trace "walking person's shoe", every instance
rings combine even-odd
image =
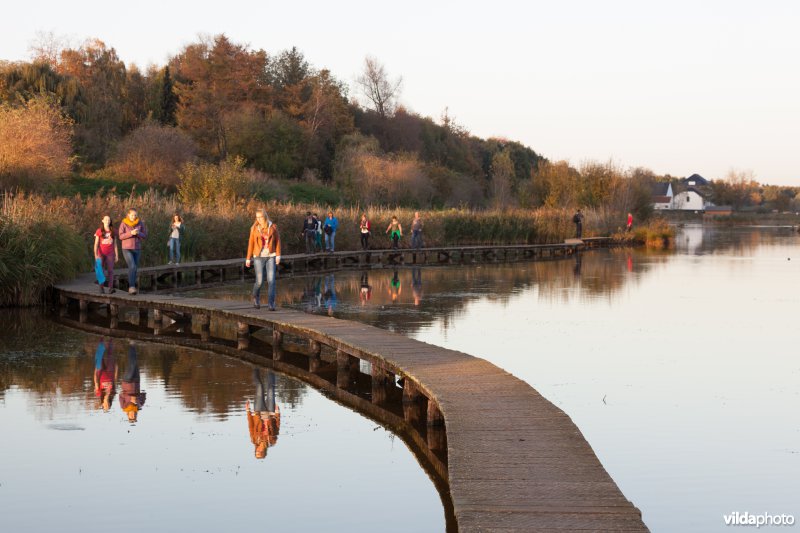
[[[255,298],[257,297],[253,296],[251,297],[251,301],[252,303],[254,308],[259,309],[260,309],[260,302]]]
[[[105,294],[104,286],[102,284],[98,284],[99,286],[100,295],[101,294]]]
[[[137,291],[136,287],[129,287],[128,292],[129,294],[133,295],[137,294],[138,291]]]
[[[276,307],[274,306],[269,306],[269,311],[276,311]]]
[[[112,294],[116,292],[116,289],[112,287],[108,290],[108,294]]]
[[[174,264],[173,261],[170,260],[168,263],[169,265],[173,265]]]

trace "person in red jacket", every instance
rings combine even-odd
[[[627,219],[626,232],[630,232],[632,228],[633,220],[632,212],[631,214],[630,211],[627,215]]]
[[[362,250],[367,250],[369,247],[369,239],[371,232],[371,222],[367,218],[366,213],[362,214],[359,226],[360,232],[360,238],[361,242]]]

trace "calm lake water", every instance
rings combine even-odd
[[[376,423],[336,403],[302,382],[222,356],[195,350],[140,343],[114,338],[108,351],[97,354],[101,338],[59,326],[36,312],[0,312],[3,328],[0,345],[0,531],[116,531],[356,531],[444,531],[445,516],[438,492],[404,442]],[[134,367],[139,369],[141,407],[133,424],[119,402],[124,384],[118,386],[106,412],[94,391],[93,376],[98,359],[101,371],[118,366],[118,383],[135,383]],[[266,457],[258,460],[248,427],[245,402],[264,410],[273,397],[282,418],[275,442],[266,439]],[[255,406],[258,397],[265,403]]]
[[[593,251],[568,261],[338,273],[334,275],[280,280],[282,305],[368,322],[428,342],[484,357],[528,382],[572,417],[622,491],[642,510],[645,522],[654,532],[725,531],[723,515],[733,512],[792,514],[800,520],[800,358],[798,354],[798,311],[800,307],[800,236],[789,228],[759,227],[724,229],[690,225],[681,229],[673,252],[634,250]],[[248,285],[203,291],[219,297],[247,299]]]
[[[279,305],[361,321],[488,359],[528,382],[572,417],[624,494],[642,510],[645,522],[654,532],[725,531],[723,515],[733,512],[800,514],[800,362],[797,337],[800,296],[800,236],[787,228],[715,229],[689,225],[681,230],[673,252],[634,250],[593,251],[565,261],[349,272],[279,280]],[[247,426],[244,403],[257,397],[253,367],[238,361],[193,350],[137,343],[136,355],[147,400],[131,425],[116,396],[108,412],[99,409],[92,382],[99,337],[69,330],[33,313],[4,313],[0,318],[11,328],[0,334],[0,515],[10,531],[31,529],[31,522],[65,531],[84,530],[100,521],[124,532],[156,524],[166,529],[218,530],[223,527],[271,526],[274,530],[372,530],[441,531],[446,523],[439,494],[406,444],[386,429],[291,378],[277,374],[275,398],[282,411],[279,437],[264,459],[256,459]],[[194,293],[246,301],[250,285],[232,285]],[[122,376],[131,366],[128,341],[113,340],[113,352]]]

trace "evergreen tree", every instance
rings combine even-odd
[[[159,115],[159,122],[164,125],[173,126],[177,125],[176,116],[178,103],[178,99],[174,89],[174,83],[170,73],[169,66],[165,66],[164,71],[161,89]]]

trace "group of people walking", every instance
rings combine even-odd
[[[306,253],[315,253],[323,251],[321,235],[325,236],[324,252],[335,252],[335,237],[340,223],[331,210],[327,214],[327,218],[320,220],[315,213],[308,211],[304,220],[301,235],[304,239]],[[372,235],[372,223],[364,212],[360,219],[358,229],[359,229],[360,243],[362,250],[370,250],[370,239]],[[397,217],[393,216],[384,233],[389,236],[392,249],[399,249],[400,241],[403,236],[403,228]],[[419,212],[416,212],[411,224],[411,247],[416,249],[423,248],[422,236],[423,223]]]
[[[120,247],[128,269],[128,292],[135,295],[138,291],[137,275],[140,262],[143,242],[148,238],[148,229],[138,215],[138,210],[132,207],[117,228],[108,214],[102,217],[100,227],[95,231],[93,248],[95,261],[95,269],[100,292],[114,293],[114,266],[119,260]],[[185,228],[182,217],[176,212],[172,218],[169,228],[169,237],[167,243],[169,259],[169,264],[180,264],[180,247]]]

